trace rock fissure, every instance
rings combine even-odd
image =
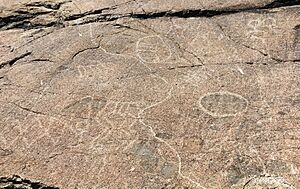
[[[168,11],[149,13],[135,14],[131,14],[130,17],[141,19],[153,19],[163,17],[174,17],[183,18],[204,17],[208,17],[208,18],[217,16],[221,16],[239,13],[244,12],[258,12],[276,8],[282,8],[291,6],[300,5],[300,0],[276,0],[278,1],[273,1],[273,2],[264,6],[258,7],[257,6],[251,7],[239,8],[241,9],[235,8],[228,8],[216,10],[212,10],[194,9],[196,10],[189,9],[177,11]]]
[[[32,2],[25,5],[27,7],[43,7],[49,9],[55,10],[59,10],[63,4],[65,4],[69,2],[73,2],[71,1],[66,1],[55,3],[56,2],[46,1],[42,1],[40,2]]]
[[[11,66],[13,66],[17,61],[22,59],[32,54],[32,52],[27,52],[25,53],[20,55],[8,61],[4,62],[0,64],[0,69],[8,65]]]
[[[30,180],[24,179],[17,175],[14,175],[10,177],[0,177],[0,179],[1,189],[3,185],[3,189],[40,189],[59,189],[58,187],[50,186],[48,186],[44,184],[39,182],[35,182]]]
[[[32,20],[38,16],[41,15],[56,13],[60,9],[62,4],[70,1],[60,3],[40,2],[31,3],[24,6],[29,7],[43,7],[51,10],[52,11],[32,12],[27,12],[20,9],[19,14],[15,10],[15,15],[11,15],[6,17],[0,17],[0,29],[17,29],[15,28],[24,29],[33,29],[47,27],[65,27],[65,22],[74,21],[86,18],[87,20],[82,22],[77,25],[80,25],[95,22],[108,22],[123,18],[149,19],[153,19],[165,17],[184,18],[206,17],[209,18],[217,16],[222,16],[245,12],[264,12],[276,8],[282,8],[291,6],[300,5],[300,0],[276,0],[271,3],[264,6],[258,6],[239,8],[228,8],[211,10],[199,9],[188,9],[176,11],[167,10],[169,11],[137,13],[119,14],[109,13],[103,14],[104,11],[112,10],[116,9],[119,5],[104,8],[90,11],[78,14],[70,15],[65,17],[61,16],[57,16],[56,20],[46,23],[33,23]],[[88,18],[92,16],[95,18]]]

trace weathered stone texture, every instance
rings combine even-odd
[[[292,189],[300,188],[300,14],[300,0],[238,0],[189,0],[185,1],[173,0],[94,0],[82,1],[76,0],[64,1],[0,0],[0,188],[84,189],[117,188],[182,189],[186,188],[215,189],[265,189],[269,188]]]

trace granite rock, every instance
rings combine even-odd
[[[35,188],[31,183],[38,183],[40,188],[85,189],[116,188],[179,189],[265,189],[269,188],[292,189],[300,188],[300,14],[300,0],[294,0],[189,0],[185,1],[177,0],[89,0],[85,1],[73,0],[0,0],[0,178],[0,188]],[[48,183],[53,188],[40,183]]]

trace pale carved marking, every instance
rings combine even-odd
[[[103,109],[104,109],[107,103],[107,100],[103,98],[101,99],[94,98],[89,96],[87,96],[71,104],[70,104],[63,109],[63,112],[70,114],[75,117],[90,118],[94,117]]]
[[[135,47],[136,40],[135,36],[133,36],[128,33],[119,32],[121,33],[111,34],[113,35],[104,36],[102,40],[100,42],[100,46],[108,52],[114,54],[129,54],[133,52]]]
[[[247,182],[244,186],[243,189],[268,189],[272,188],[281,189],[296,189],[296,188],[289,184],[281,177],[265,176],[261,176],[263,177],[256,177]]]
[[[266,43],[266,39],[265,35],[268,35],[266,29],[272,32],[273,33],[278,32],[278,24],[276,19],[270,16],[263,18],[252,19],[248,21],[247,25],[249,29],[247,31],[247,36],[249,36],[251,40],[252,39],[261,41],[262,43]]]
[[[86,149],[89,153],[94,154],[102,155],[122,152],[123,151],[129,148],[136,139],[136,136],[132,136],[132,126],[138,121],[137,116],[138,112],[140,111],[141,105],[135,102],[117,101],[104,98],[99,98],[87,96],[68,105],[63,109],[64,113],[69,114],[75,118],[84,118],[87,122],[83,128],[78,129],[76,124],[72,129],[77,137],[79,137],[79,142],[77,147]],[[89,123],[94,122],[94,125]],[[90,138],[85,138],[87,136]],[[102,128],[95,128],[100,127]],[[102,131],[99,133],[97,132]]]
[[[225,92],[219,92],[209,93],[203,96],[199,99],[198,104],[204,112],[214,117],[223,117],[236,116],[236,115],[245,111],[248,105],[248,100],[243,97],[240,95],[233,93],[223,91]]]
[[[139,39],[136,45],[136,51],[137,55],[143,62],[150,63],[159,63],[167,60],[171,58],[172,53],[170,48],[164,41],[160,36],[156,35],[152,36],[149,36]]]

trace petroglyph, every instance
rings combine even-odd
[[[205,70],[198,69],[200,70],[196,70],[188,71],[187,74],[183,76],[183,81],[188,83],[194,86],[199,86],[199,84],[202,84],[207,82],[212,78],[214,73],[210,70]]]
[[[213,93],[209,93],[201,97],[198,103],[202,110],[208,114],[215,117],[223,117],[236,116],[236,115],[245,111],[248,105],[248,100],[247,100],[243,97],[240,95],[229,92],[215,92]]]
[[[292,165],[290,165],[286,162],[282,160],[268,160],[270,161],[266,162],[266,169],[267,169],[269,173],[275,174],[282,173],[290,173],[291,171],[291,169]]]
[[[262,177],[258,177],[254,178],[247,182],[243,188],[244,189],[268,189],[272,188],[285,189],[296,189],[296,188],[286,182],[282,177],[264,176]]]
[[[233,185],[238,183],[245,178],[247,178],[250,176],[263,174],[263,165],[259,162],[259,158],[253,157],[247,154],[239,154],[231,161],[231,165],[228,167],[227,174],[227,179],[230,185]]]
[[[157,132],[156,137],[161,138],[167,140],[172,138],[172,135],[167,133],[158,133]]]
[[[107,111],[106,115],[118,115],[122,117],[128,117],[137,118],[138,112],[141,110],[142,106],[142,105],[138,103],[132,102],[116,101],[110,100],[106,106],[106,110],[104,111]]]
[[[93,79],[99,71],[105,69],[102,65],[84,65],[86,66],[81,65],[77,65],[75,66],[78,73],[79,74],[79,78],[88,78]]]
[[[289,189],[299,188],[299,124],[299,41],[299,0],[269,0],[217,1],[205,0],[197,1],[159,0],[146,2],[142,0],[96,0],[64,2],[42,2],[10,1],[6,0],[0,11],[0,166],[1,176],[19,175],[66,189],[105,188],[154,188],[233,189],[276,188]],[[35,188],[36,184],[28,180],[23,187]],[[26,179],[17,178],[13,181],[22,182]]]
[[[272,32],[273,33],[278,32],[278,28],[277,20],[271,16],[266,16],[266,17],[249,20],[247,26],[248,24],[249,29],[247,32],[247,36],[249,36],[251,40],[252,39],[261,41],[262,43],[266,43],[266,40],[265,35],[269,35],[268,30]]]
[[[134,154],[140,159],[141,159],[141,163],[144,168],[147,172],[155,172],[156,167],[157,168],[159,160],[159,156],[158,158],[156,153],[155,155],[154,149],[151,149],[148,144],[143,143],[139,143],[132,149],[134,150]]]
[[[69,105],[64,108],[63,112],[67,112],[67,113],[72,115],[76,117],[88,118],[92,118],[96,116],[106,105],[107,104],[107,100],[104,98],[99,99],[88,96],[89,97],[85,97],[80,100]]]
[[[88,146],[88,151],[92,153],[104,155],[107,153],[114,153],[125,150],[131,143],[135,140],[136,136],[131,135],[132,126],[137,122],[137,116],[139,111],[141,107],[137,103],[127,102],[122,102],[110,100],[103,98],[98,98],[86,97],[78,101],[67,106],[64,110],[73,116],[73,119],[80,118],[88,119],[86,123],[81,124],[77,124],[71,128],[78,138],[79,146],[77,147],[83,146],[79,143],[86,143]],[[117,143],[111,143],[112,140],[121,140]]]
[[[134,53],[137,40],[136,36],[134,36],[131,32],[127,32],[125,31],[123,32],[119,32],[115,34],[105,36],[101,39],[100,44],[101,47],[106,50],[106,52],[114,54],[130,54]]]
[[[166,162],[163,166],[162,165],[161,171],[164,176],[168,178],[173,178],[177,173],[177,169],[178,169],[176,165],[173,163]]]
[[[160,63],[170,59],[172,54],[170,48],[167,44],[163,39],[163,38],[157,35],[153,35],[155,36],[149,36],[139,39],[136,45],[136,51],[138,56],[143,62],[150,63]]]
[[[198,153],[201,149],[204,143],[204,140],[202,139],[198,136],[187,136],[183,138],[183,145],[182,147],[184,152],[193,153]]]
[[[132,118],[137,117],[137,115],[141,108],[141,105],[137,103],[133,102],[126,102],[110,100],[103,97],[94,97],[88,96],[79,100],[64,107],[63,112],[73,116],[73,117],[77,117],[89,119],[101,119],[99,118],[104,117],[108,118],[112,116],[119,116],[124,118],[127,116]]]

